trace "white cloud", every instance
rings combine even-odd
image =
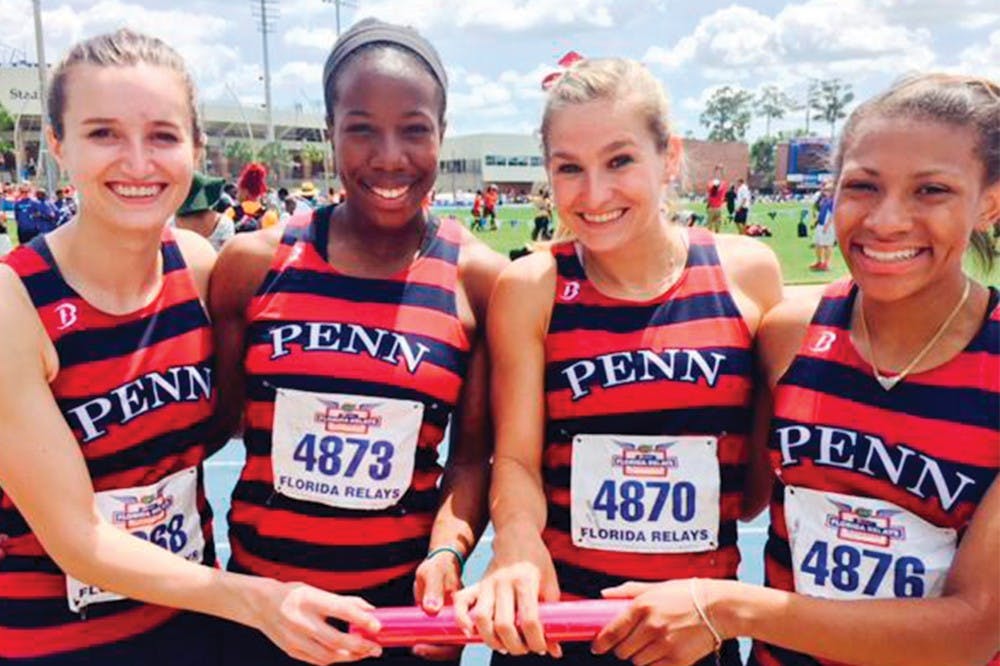
[[[413,26],[418,29],[476,30],[494,32],[517,32],[533,30],[569,30],[587,27],[607,28],[614,24],[612,0],[577,0],[571,3],[561,0],[410,0],[404,4],[394,0],[370,0],[357,12],[358,16],[371,16]]]
[[[313,28],[298,26],[282,32],[282,40],[283,44],[293,47],[300,47],[317,49],[324,52],[329,51],[332,47],[336,40],[336,31],[332,28]]]
[[[995,30],[989,36],[988,43],[972,45],[963,50],[960,55],[958,65],[952,69],[961,73],[989,78],[995,81],[1000,81],[1000,30]]]
[[[272,83],[275,85],[292,87],[303,86],[311,90],[319,90],[321,85],[323,64],[314,62],[293,61],[283,64],[272,76]]]
[[[930,32],[922,28],[910,28],[894,23],[892,14],[867,5],[863,0],[809,0],[787,5],[772,18],[754,9],[738,5],[727,7],[702,18],[692,33],[668,48],[654,46],[646,52],[644,60],[672,71],[695,66],[709,79],[779,78],[790,81],[806,77],[820,78],[906,70],[929,66],[936,59],[930,45]]]
[[[893,16],[894,21],[903,25],[921,27],[939,27],[943,20],[968,30],[981,29],[1000,23],[1000,13],[997,9],[995,0],[950,0],[946,3],[936,0],[875,0],[875,5]]]

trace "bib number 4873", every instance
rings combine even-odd
[[[638,522],[644,519],[654,523],[659,520],[669,501],[670,511],[674,520],[680,523],[688,522],[694,517],[696,510],[696,491],[693,483],[684,481],[675,483],[656,481],[637,481],[631,480],[618,483],[610,478],[601,484],[592,505],[594,511],[603,512],[609,521],[615,521],[618,517],[627,522]]]
[[[385,440],[372,441],[365,438],[330,435],[321,437],[311,434],[305,434],[294,449],[293,460],[302,463],[307,472],[317,471],[323,475],[333,477],[341,475],[346,478],[354,478],[367,460],[363,470],[372,480],[383,480],[390,476],[394,451],[393,444]]]

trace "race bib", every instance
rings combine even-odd
[[[578,435],[573,439],[571,486],[571,526],[574,544],[578,547],[608,551],[655,553],[703,552],[717,549],[720,514],[720,474],[717,456],[717,438],[707,436],[664,436]]]
[[[957,538],[956,530],[937,527],[893,503],[882,500],[788,486],[785,492],[784,507],[791,549],[795,591],[813,596],[834,599],[930,597],[940,596],[946,575],[955,555]]]
[[[276,394],[272,444],[272,467],[275,491],[285,496],[337,508],[368,510],[380,510],[395,505],[407,491],[411,483],[424,407],[421,402],[380,397],[316,393],[279,388]]]
[[[104,491],[96,493],[97,506],[102,516],[113,525],[139,538],[150,542],[193,562],[202,562],[205,544],[197,502],[197,468],[192,467],[166,477],[158,482],[147,486]],[[79,612],[88,605],[120,600],[126,597],[82,582],[67,575],[67,597],[70,611]]]

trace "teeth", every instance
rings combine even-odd
[[[888,262],[902,261],[910,259],[916,256],[919,251],[917,248],[912,248],[887,252],[880,252],[867,247],[862,247],[863,254],[868,257],[877,261]]]
[[[160,187],[155,185],[141,186],[118,185],[114,185],[112,189],[117,194],[124,197],[131,197],[135,198],[155,196],[160,191]]]
[[[589,214],[583,213],[581,215],[585,221],[593,223],[603,223],[615,220],[621,217],[625,211],[624,209],[619,209],[599,214]]]
[[[408,191],[409,187],[405,186],[397,188],[393,188],[389,189],[372,186],[370,189],[377,195],[382,198],[391,200],[400,198]]]

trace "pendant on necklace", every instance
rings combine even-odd
[[[876,373],[875,377],[878,382],[885,391],[890,391],[897,385],[902,378],[902,375],[898,375],[893,377],[885,377]]]

